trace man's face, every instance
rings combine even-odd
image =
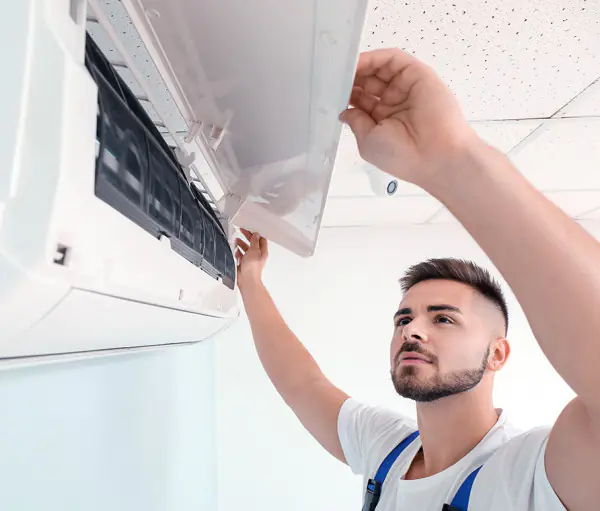
[[[470,390],[481,381],[487,370],[491,342],[503,334],[503,322],[499,311],[495,309],[494,305],[469,286],[450,280],[428,280],[413,286],[405,295],[394,318],[395,328],[391,348],[391,375],[396,391],[402,396],[420,402],[428,402]]]

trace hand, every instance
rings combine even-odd
[[[250,245],[240,238],[236,238],[236,247],[235,254],[237,262],[237,270],[238,286],[242,292],[247,286],[261,283],[262,279],[262,275],[268,256],[268,243],[266,238],[261,237],[256,233],[252,233],[245,229],[240,229],[243,234],[250,243]]]
[[[364,53],[360,56],[350,103],[350,108],[341,114],[340,119],[349,125],[355,135],[361,157],[389,174],[427,189],[428,183],[434,182],[448,166],[454,156],[478,138],[463,116],[456,98],[431,68],[401,50],[395,49],[385,49]]]

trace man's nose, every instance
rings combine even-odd
[[[421,328],[413,321],[404,327],[403,331],[403,335],[404,341],[408,341],[415,340],[422,342],[427,342],[427,336],[423,328]]]

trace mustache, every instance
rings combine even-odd
[[[396,354],[394,358],[395,366],[399,363],[401,355],[406,352],[414,352],[422,355],[432,362],[433,364],[437,364],[437,357],[421,347],[418,343],[405,343],[402,347]]]

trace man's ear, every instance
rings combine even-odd
[[[510,355],[511,351],[510,343],[506,338],[502,337],[503,338],[498,338],[492,343],[490,351],[490,356],[488,360],[488,369],[495,372],[501,370],[506,363]]]

